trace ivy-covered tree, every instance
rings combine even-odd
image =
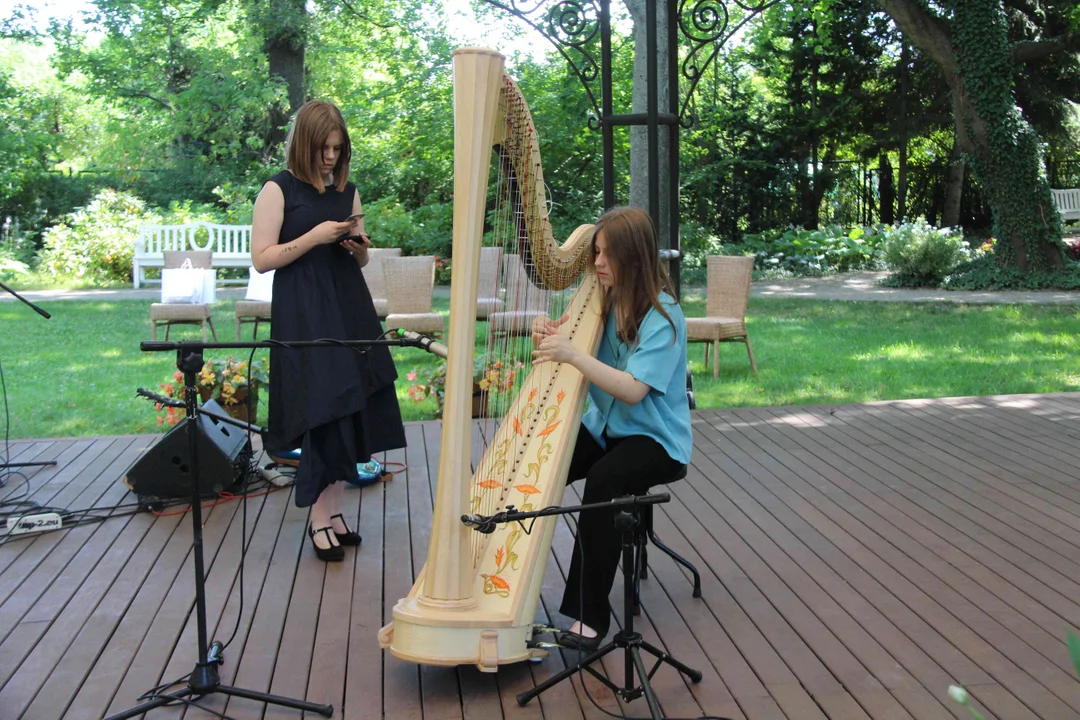
[[[1076,63],[1080,39],[1075,30],[1031,24],[1029,41],[1017,44],[1009,43],[1009,17],[1001,0],[947,0],[935,6],[915,0],[877,0],[911,41],[938,64],[952,93],[957,143],[970,162],[993,211],[999,261],[1023,270],[1057,268],[1063,265],[1062,225],[1051,198],[1049,183],[1042,176],[1040,138],[1017,105],[1014,84],[1017,64],[1053,55],[1063,62]],[[1068,16],[1060,1],[1033,2],[1037,12]],[[1053,36],[1044,33],[1059,29],[1063,32]]]

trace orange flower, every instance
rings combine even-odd
[[[504,548],[500,547],[495,554],[495,559],[497,567],[501,567],[504,554]]]
[[[480,487],[486,489],[494,489],[500,487],[501,483],[493,479],[489,479],[475,483]]]
[[[557,403],[562,403],[565,398],[566,394],[564,390],[560,390],[560,391],[557,396]]]
[[[513,423],[514,432],[520,436],[524,434],[519,420],[515,416]]]
[[[514,486],[514,489],[519,491],[526,495],[537,494],[541,492],[539,489],[532,485],[526,484],[521,484],[523,485]]]
[[[537,435],[541,437],[545,437],[553,432],[558,426],[563,421],[559,420],[546,427]]]
[[[487,578],[495,587],[504,590],[509,590],[510,586],[508,582],[502,578],[496,575],[491,575]]]

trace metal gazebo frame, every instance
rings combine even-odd
[[[500,9],[526,22],[554,45],[583,85],[594,110],[588,126],[602,132],[603,198],[604,208],[615,206],[614,129],[620,126],[646,126],[648,153],[648,209],[656,227],[660,228],[660,127],[665,127],[668,134],[667,160],[670,176],[667,198],[671,244],[670,271],[677,295],[680,291],[679,224],[679,130],[694,125],[687,109],[697,85],[726,42],[753,19],[779,0],[646,0],[647,112],[643,113],[615,114],[613,110],[610,0],[484,0],[487,4]],[[668,21],[665,41],[669,86],[667,106],[676,112],[659,112],[658,83],[659,78],[657,13],[658,1],[666,5]],[[688,81],[685,94],[680,93],[681,79]],[[599,42],[599,61],[595,49]]]

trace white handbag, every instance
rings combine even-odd
[[[161,303],[200,304],[211,304],[215,301],[216,271],[212,269],[198,269],[193,267],[190,258],[186,258],[180,268],[162,269],[161,297]]]

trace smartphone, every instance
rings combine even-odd
[[[364,218],[365,214],[366,213],[361,213],[363,212],[351,215],[341,222],[353,222],[359,219]]]

